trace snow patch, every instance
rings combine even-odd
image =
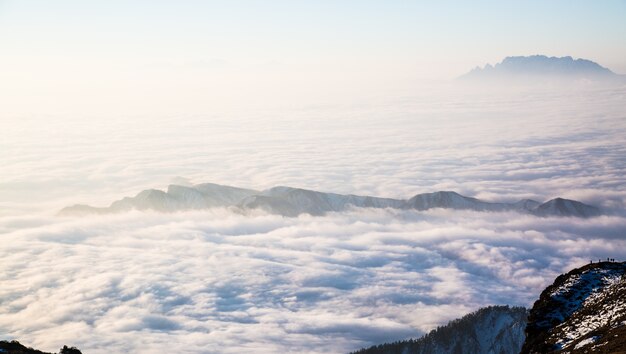
[[[575,349],[580,349],[590,344],[592,344],[596,342],[599,338],[598,336],[594,336],[583,340],[578,343],[574,348]]]

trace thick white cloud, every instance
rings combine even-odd
[[[366,103],[252,111],[181,117],[0,117],[0,335],[52,352],[64,344],[76,345],[90,353],[175,351],[180,352],[340,352],[379,342],[415,336],[481,306],[494,304],[531,305],[541,290],[558,274],[596,258],[626,259],[626,117],[624,113],[626,89],[555,92],[546,91],[490,96],[460,91],[422,94]],[[211,182],[260,189],[281,184],[323,191],[404,198],[423,192],[450,190],[492,201],[513,201],[528,197],[543,201],[559,195],[604,207],[611,215],[591,219],[541,218],[513,213],[496,214],[454,211],[361,210],[318,217],[285,218],[254,213],[241,215],[222,210],[168,214],[133,213],[75,219],[52,216],[59,208],[76,203],[103,205],[148,188],[164,188],[168,182]]]
[[[434,210],[429,212],[386,210],[361,210],[318,217],[286,218],[259,214],[245,217],[222,210],[172,214],[138,213],[81,219],[33,218],[12,219],[21,226],[5,233],[0,248],[1,285],[0,292],[0,333],[51,351],[63,344],[77,345],[89,353],[122,352],[157,352],[163,347],[182,352],[220,351],[239,352],[252,349],[269,352],[288,351],[319,352],[344,351],[379,342],[414,336],[479,307],[492,304],[531,305],[541,290],[559,273],[601,257],[626,258],[626,240],[614,236],[626,233],[626,217],[611,216],[588,219],[539,218],[511,213],[487,213]]]

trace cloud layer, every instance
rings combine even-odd
[[[0,184],[0,215],[36,205],[47,210],[77,203],[102,205],[148,188],[162,188],[181,177],[196,183],[209,182],[258,189],[281,185],[347,194],[400,197],[441,190],[450,190],[487,200],[514,201],[525,198],[544,200],[559,196],[603,207],[624,208],[626,195],[623,177],[626,173],[626,127],[623,107],[626,88],[609,90],[553,92],[545,91],[490,95],[461,91],[424,92],[407,96],[373,99],[369,102],[306,107],[227,112],[199,116],[161,117],[14,117],[1,119],[0,163],[3,167],[3,178]]]
[[[599,258],[626,259],[626,119],[624,109],[625,89],[521,93],[491,96],[463,91],[432,92],[365,103],[233,112],[211,115],[175,117],[0,117],[0,167],[0,335],[52,352],[64,344],[76,345],[88,353],[173,351],[180,352],[341,352],[380,342],[415,336],[487,304],[529,305],[557,274]],[[336,193],[399,197],[445,189],[491,201],[546,200],[558,195],[609,209],[612,215],[590,219],[540,218],[512,213],[484,213],[453,211],[358,210],[319,217],[285,218],[257,213],[243,216],[222,210],[165,214],[135,212],[78,219],[51,217],[63,206],[79,203],[101,205],[148,188],[163,188],[169,183],[210,182],[261,189],[280,184]]]
[[[268,352],[341,352],[380,342],[415,336],[479,307],[492,304],[531,305],[543,288],[558,274],[593,259],[610,257],[626,260],[626,218],[605,216],[586,220],[530,217],[517,214],[434,211],[363,210],[320,217],[285,218],[261,214],[244,216],[220,210],[176,214],[140,213],[82,219],[23,218],[3,221],[17,226],[5,231],[0,249],[1,284],[0,293],[0,333],[50,351],[67,342],[91,353],[120,352],[158,352],[163,346],[178,352],[239,352],[251,349]]]

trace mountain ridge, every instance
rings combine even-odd
[[[537,81],[543,81],[547,79],[561,81],[605,81],[626,82],[626,76],[617,74],[595,62],[590,60],[581,58],[575,59],[570,56],[560,57],[549,57],[545,55],[532,55],[528,56],[510,56],[506,57],[500,62],[493,65],[487,64],[482,67],[477,67],[458,78],[463,81],[494,81],[501,80],[512,81],[529,80],[530,82]]]
[[[258,209],[268,213],[292,217],[302,214],[318,216],[331,212],[340,212],[355,208],[386,208],[423,211],[436,208],[490,212],[506,212],[511,211],[543,217],[558,216],[587,218],[602,215],[601,209],[573,200],[555,198],[543,203],[528,199],[521,200],[513,203],[490,202],[464,196],[452,191],[442,191],[418,194],[408,199],[399,199],[319,192],[312,190],[282,186],[270,188],[262,191],[207,183],[191,186],[169,185],[167,191],[152,189],[142,191],[134,197],[128,197],[112,202],[109,207],[95,207],[79,204],[67,207],[60,211],[60,215],[83,214],[105,214],[122,212],[132,210],[152,210],[160,212],[169,212],[227,207],[242,211]]]

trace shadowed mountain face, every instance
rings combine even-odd
[[[598,209],[577,201],[569,200],[561,198],[556,198],[538,206],[531,211],[535,214],[542,216],[565,216],[588,217],[600,215],[600,211]]]
[[[342,211],[352,207],[389,208],[403,208],[406,201],[393,199],[351,195],[343,195],[331,193],[325,193],[296,188],[286,187],[275,187],[262,192],[265,195],[284,200],[293,205],[298,214],[305,213],[313,215],[322,215],[327,212],[338,211]]]
[[[502,354],[518,354],[522,346],[528,311],[522,307],[494,306],[480,309],[459,319],[452,321],[445,326],[439,327],[421,338],[402,341],[374,346],[354,352],[356,354],[402,354],[406,353],[419,354],[477,353]]]
[[[507,57],[500,63],[493,66],[488,64],[482,68],[478,67],[466,74],[460,77],[460,79],[467,80],[498,80],[543,79],[557,79],[565,81],[574,80],[609,81],[624,81],[623,77],[614,73],[610,70],[592,61],[584,59],[574,59],[570,56],[562,57],[548,57],[544,55],[534,55],[532,56],[519,56]]]
[[[126,197],[113,203],[108,207],[98,208],[85,205],[76,205],[62,209],[61,214],[100,214],[121,212],[131,210],[152,210],[162,212],[169,212],[220,207],[228,207],[241,211],[258,209],[269,213],[292,217],[302,214],[321,215],[330,212],[338,212],[356,208],[383,208],[423,210],[437,208],[497,212],[513,211],[540,216],[555,216],[590,217],[600,215],[600,209],[576,201],[559,198],[554,199],[542,204],[532,200],[523,200],[513,203],[492,203],[465,196],[449,191],[419,194],[408,200],[328,193],[289,187],[276,187],[263,191],[259,191],[207,183],[189,187],[185,186],[169,185],[167,192],[154,189],[145,190],[133,197]]]
[[[575,269],[564,275],[559,276],[552,285],[545,289],[531,310],[526,331],[526,340],[521,353],[606,353],[626,352],[626,263],[608,262],[599,262]]]

